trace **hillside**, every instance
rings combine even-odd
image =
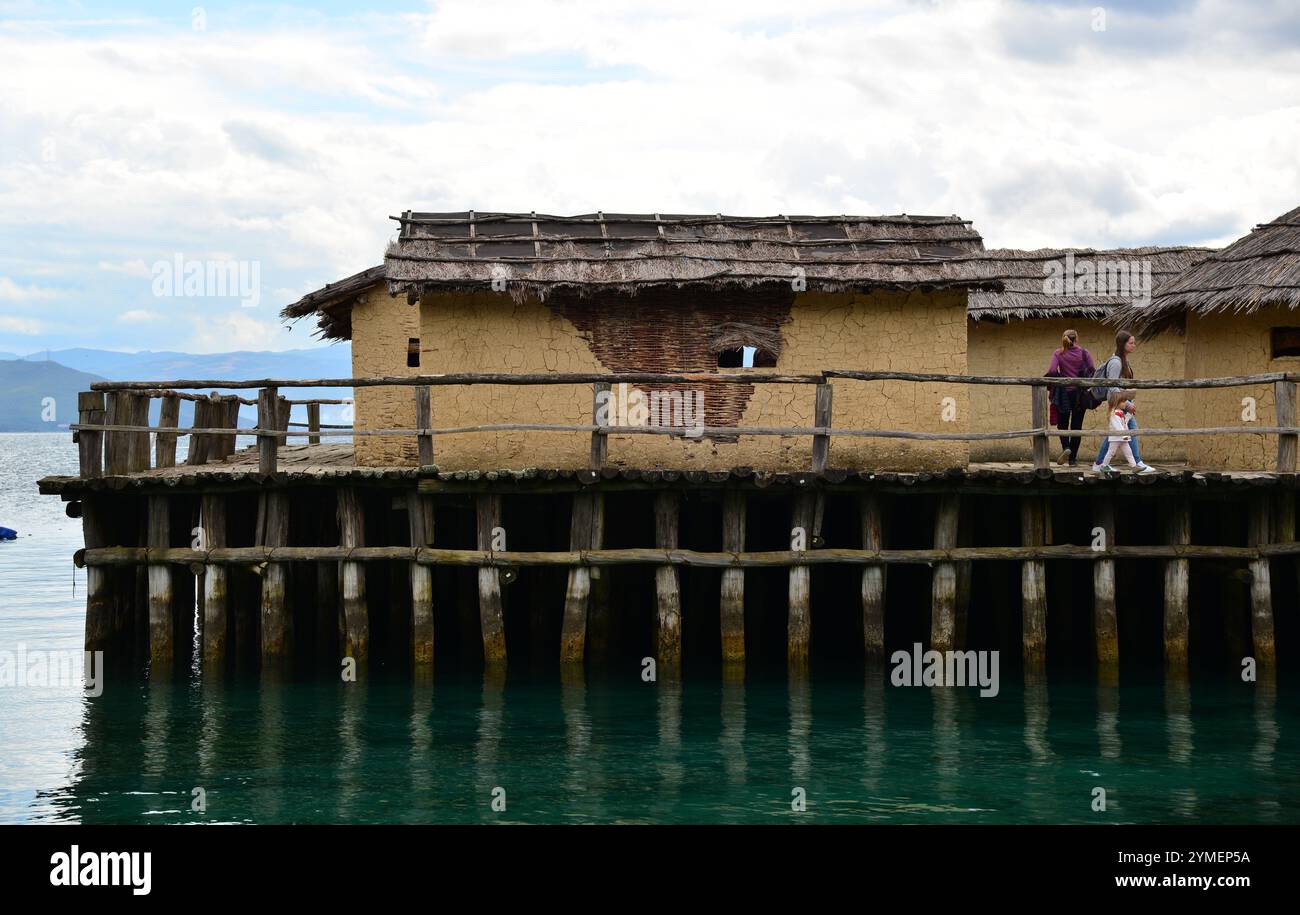
[[[142,380],[300,378],[351,377],[351,353],[348,344],[300,350],[195,354],[168,351],[131,353],[85,348],[44,351],[27,355],[17,364],[35,366],[56,364],[79,373],[96,376],[93,380]],[[338,399],[351,397],[351,390],[344,388],[314,388],[297,392],[287,389],[281,393],[293,399],[307,398]],[[349,421],[338,406],[322,407],[322,421],[327,424],[345,424]],[[241,412],[241,424],[254,425],[256,408],[245,407]],[[190,424],[193,405],[183,401],[180,420],[182,426]],[[295,408],[294,421],[305,421],[304,407]],[[151,422],[157,422],[159,405],[156,401],[151,407]],[[255,392],[239,391],[243,397],[256,397]],[[59,416],[64,425],[71,421]],[[71,408],[75,411],[75,396]]]
[[[53,362],[33,362],[6,360],[0,362],[0,432],[60,431],[76,420],[78,392],[88,389],[93,382],[105,380],[99,376],[75,370]],[[42,418],[51,411],[53,415],[49,422]]]

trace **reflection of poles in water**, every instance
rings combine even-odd
[[[1118,728],[1118,722],[1120,703],[1120,692],[1117,684],[1102,682],[1097,687],[1097,727],[1100,755],[1106,759],[1119,759],[1122,754],[1122,742]]]
[[[865,736],[863,780],[864,787],[870,792],[875,793],[879,790],[881,776],[885,768],[887,749],[886,730],[885,673],[879,664],[868,664],[864,697],[864,730]]]
[[[410,724],[411,754],[410,767],[412,790],[416,799],[415,808],[420,809],[432,806],[431,794],[433,790],[435,763],[433,751],[433,732],[432,721],[434,706],[434,693],[432,687],[427,685],[418,685],[414,688]]]
[[[170,718],[172,710],[174,687],[171,682],[150,680],[147,685],[145,705],[142,772],[147,787],[163,790],[166,786],[162,780],[166,777],[170,769],[168,754],[170,733]]]
[[[1180,766],[1190,766],[1192,761],[1194,731],[1190,711],[1190,685],[1183,671],[1176,671],[1165,677],[1164,700],[1170,760]],[[1172,790],[1170,794],[1175,804],[1175,812],[1182,817],[1195,817],[1197,802],[1195,790],[1189,786]]]
[[[721,726],[720,743],[727,782],[734,785],[743,785],[747,778],[747,764],[744,748],[746,728],[746,708],[744,679],[724,679],[721,688]]]
[[[582,669],[576,665],[562,666],[561,688],[561,706],[565,730],[567,786],[566,794],[572,813],[587,813],[594,819],[600,819],[600,798],[596,773],[596,760],[593,754],[592,737],[593,728],[588,703],[588,692]],[[588,802],[578,806],[574,803],[579,800]]]
[[[359,681],[342,685],[339,703],[339,739],[338,818],[341,823],[350,822],[354,813],[354,806],[364,792],[363,745],[360,734],[361,723],[365,712],[365,682]]]
[[[1054,757],[1048,738],[1048,727],[1050,715],[1048,687],[1042,683],[1027,684],[1024,688],[1024,743],[1029,752],[1031,764],[1025,768],[1025,780],[1023,794],[1023,802],[1033,822],[1049,821],[1059,815],[1056,809],[1056,791],[1052,783],[1053,771],[1051,765]]]
[[[1037,765],[1049,764],[1053,756],[1047,736],[1050,715],[1048,689],[1045,684],[1036,683],[1032,685],[1026,684],[1024,691],[1024,708],[1025,712],[1024,743],[1030,753],[1032,762]]]
[[[789,712],[789,729],[788,733],[791,779],[791,787],[809,788],[812,766],[811,762],[810,739],[812,722],[811,687],[806,672],[806,667],[802,670],[792,667],[789,672],[788,702]]]
[[[1279,736],[1276,714],[1277,691],[1275,681],[1256,683],[1254,697],[1254,716],[1257,734],[1256,742],[1251,754],[1251,765],[1261,774],[1271,779],[1275,774],[1274,769],[1275,751]],[[1274,792],[1267,795],[1260,791],[1256,800],[1263,819],[1275,820],[1280,812],[1280,806]]]
[[[504,703],[504,691],[506,679],[506,667],[502,664],[487,664],[483,673],[483,683],[475,748],[476,796],[475,808],[488,820],[495,818],[499,815],[491,810],[494,788],[507,788],[507,813],[508,809],[508,787],[504,785],[497,769],[497,759],[503,733]]]
[[[261,783],[255,793],[258,822],[283,822],[283,791],[277,777],[284,763],[283,742],[286,732],[284,705],[286,688],[278,678],[264,679],[258,694],[259,704],[258,727],[258,752]]]
[[[212,810],[213,780],[218,777],[218,748],[222,737],[221,728],[226,716],[225,703],[225,687],[215,678],[208,678],[200,681],[200,728],[197,742],[199,783],[207,792],[209,810]]]
[[[933,738],[936,767],[937,793],[942,800],[951,801],[955,794],[956,785],[960,777],[959,767],[960,757],[960,731],[957,712],[960,697],[954,687],[941,687],[929,690],[933,705]]]
[[[682,686],[680,680],[674,677],[660,679],[656,688],[658,741],[656,765],[661,781],[661,790],[656,800],[657,815],[674,812],[684,776],[684,767],[681,761],[681,720]]]

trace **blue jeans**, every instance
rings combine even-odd
[[[1128,429],[1135,433],[1131,437],[1130,444],[1135,460],[1139,466],[1142,462],[1139,451],[1138,437],[1136,434],[1137,425],[1135,417],[1130,415],[1128,419]],[[1100,464],[1104,459],[1109,443],[1109,436],[1102,438],[1101,446],[1096,460],[1093,464]]]

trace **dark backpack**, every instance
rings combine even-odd
[[[1085,389],[1086,402],[1089,410],[1106,404],[1113,387],[1099,386],[1093,386]],[[1096,367],[1093,373],[1093,378],[1109,378],[1106,371],[1109,361],[1120,358],[1113,355]]]

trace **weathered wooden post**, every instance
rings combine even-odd
[[[829,429],[832,424],[832,402],[833,386],[828,383],[816,384],[814,423],[815,427]],[[831,436],[827,434],[818,434],[813,437],[812,470],[817,473],[824,472],[828,464]]]
[[[155,466],[159,468],[170,468],[176,466],[178,435],[174,432],[165,432],[164,429],[177,429],[179,422],[180,398],[173,393],[167,393],[160,398],[160,408],[159,429],[155,441]]]
[[[86,429],[80,429],[77,435],[79,450],[79,471],[82,479],[100,478],[104,471],[103,441],[104,433]],[[79,392],[78,400],[79,425],[103,425],[105,421],[105,395],[100,392]]]
[[[206,563],[204,570],[204,586],[203,660],[204,672],[219,673],[227,657],[228,632],[227,598],[228,570],[226,566],[215,563]],[[201,496],[200,524],[203,550],[211,550],[226,547],[226,506],[224,497],[214,493],[206,493]]]
[[[610,579],[613,568],[596,566],[589,571],[590,585],[588,604],[587,640],[591,658],[599,663],[608,660],[613,621],[610,611]],[[605,494],[596,491],[592,496],[593,501],[590,546],[591,550],[602,550],[604,545],[605,511]]]
[[[484,659],[489,666],[505,664],[507,658],[507,649],[504,629],[504,615],[500,581],[500,570],[494,567],[480,566],[478,572],[479,607]],[[477,545],[479,550],[492,550],[496,531],[501,524],[501,498],[499,494],[483,493],[476,497]]]
[[[104,471],[109,477],[130,472],[130,433],[110,430],[104,433]],[[106,400],[106,425],[111,426],[129,425],[131,418],[129,395],[115,391],[108,393]]]
[[[435,638],[433,612],[433,571],[432,566],[415,561],[410,563],[410,582],[412,598],[412,636],[413,660],[417,673],[431,669],[434,661]],[[432,499],[413,490],[407,494],[407,504],[410,542],[412,547],[418,549],[433,545],[435,520]]]
[[[415,412],[416,426],[421,431],[418,437],[418,461],[421,466],[429,466],[435,463],[434,441],[432,435],[428,432],[432,427],[432,413],[430,387],[421,385],[415,387]]]
[[[1093,498],[1094,530],[1094,545],[1100,537],[1099,558],[1093,563],[1094,607],[1094,624],[1096,657],[1100,667],[1113,667],[1118,664],[1119,652],[1114,561],[1108,557],[1115,543],[1115,515],[1112,497],[1108,494]]]
[[[342,616],[344,623],[344,638],[342,649],[345,657],[351,657],[360,666],[368,662],[369,632],[369,619],[366,592],[364,563],[344,560],[340,565],[340,574],[342,594]],[[338,492],[337,512],[341,546],[348,550],[364,546],[364,512],[360,493],[353,487],[342,487]]]
[[[861,595],[862,599],[864,646],[867,662],[874,664],[884,663],[885,655],[885,601],[887,566],[881,563],[866,565],[863,570]],[[883,513],[881,496],[873,492],[864,494],[860,501],[862,544],[863,550],[878,551],[883,548]]]
[[[1254,656],[1260,668],[1271,672],[1275,664],[1274,623],[1271,596],[1271,578],[1268,557],[1262,556],[1250,562],[1252,615],[1251,626]],[[1271,539],[1271,525],[1270,520],[1272,495],[1260,492],[1253,494],[1250,506],[1249,531],[1248,543],[1251,547],[1267,546]]]
[[[1036,430],[1042,430],[1035,433],[1033,440],[1033,461],[1035,469],[1045,469],[1050,467],[1048,426],[1050,414],[1049,407],[1049,389],[1046,385],[1036,384],[1031,387],[1031,426]]]
[[[1275,414],[1277,427],[1295,428],[1297,424],[1296,385],[1295,381],[1283,380],[1274,383]],[[1292,473],[1296,471],[1297,463],[1297,433],[1282,433],[1278,435],[1277,473]]]
[[[146,471],[150,469],[150,432],[146,431],[129,432],[128,455],[129,471],[134,472]],[[151,398],[144,394],[128,394],[127,399],[128,423],[136,427],[149,427],[149,410]]]
[[[187,466],[197,466],[206,463],[212,436],[205,434],[190,434],[186,462]],[[200,397],[193,402],[193,409],[192,428],[212,428],[214,424],[215,406],[209,398]]]
[[[612,386],[607,382],[594,382],[593,387],[593,425],[604,426],[609,426],[609,394]],[[604,466],[608,455],[608,435],[602,430],[592,431],[591,441],[590,464],[591,469],[598,470]]]
[[[292,616],[286,606],[288,569],[284,563],[268,561],[262,571],[260,611],[261,615],[261,658],[265,668],[281,667],[289,661],[292,651]],[[268,490],[260,496],[258,545],[274,548],[288,546],[289,516],[289,500],[285,490]]]
[[[931,649],[944,652],[953,650],[956,638],[957,567],[954,562],[942,561],[934,564],[932,586]],[[956,493],[945,493],[939,497],[934,524],[934,549],[950,550],[956,547],[960,513],[960,495]]]
[[[171,566],[164,563],[155,563],[148,566],[148,600],[150,663],[150,678],[155,679],[171,675],[174,659],[173,577]],[[147,544],[150,549],[167,549],[170,545],[170,513],[169,496],[151,494],[148,498],[148,517]]]
[[[560,658],[563,664],[578,664],[584,660],[590,589],[590,570],[585,564],[569,568],[562,623]],[[594,528],[597,494],[583,490],[574,495],[572,504],[569,547],[572,552],[591,549]]]
[[[320,444],[321,440],[319,433],[321,429],[321,417],[320,404],[315,402],[307,403],[308,431],[317,434],[309,435],[307,440],[309,445],[315,445]]]
[[[1189,560],[1176,558],[1164,562],[1164,611],[1163,618],[1164,658],[1167,669],[1176,672],[1185,671],[1188,665],[1188,643],[1189,621],[1188,607],[1189,587]],[[1186,497],[1179,496],[1169,499],[1166,521],[1166,540],[1174,547],[1190,545],[1190,507]]]
[[[259,473],[266,477],[277,473],[279,437],[271,433],[279,427],[280,405],[278,401],[278,391],[274,386],[259,390],[258,399],[258,431],[257,440],[259,456]]]
[[[1040,559],[1026,559],[1021,562],[1022,612],[1022,648],[1026,678],[1032,681],[1040,679],[1044,672],[1046,657],[1046,616],[1047,610],[1045,562]],[[1044,546],[1046,537],[1046,513],[1043,496],[1034,495],[1021,498],[1021,545],[1033,547]]]
[[[111,647],[113,626],[113,603],[112,570],[108,567],[93,565],[87,567],[87,594],[84,645],[85,651],[105,651]],[[104,471],[104,433],[82,428],[77,434],[80,476],[85,479],[100,478]],[[101,548],[109,545],[100,503],[88,495],[82,499],[81,512],[84,545],[88,549]],[[103,425],[106,417],[104,394],[99,392],[81,392],[78,396],[79,424],[85,426]]]
[[[721,579],[720,612],[722,661],[726,664],[743,662],[745,658],[745,626],[744,611],[745,575],[743,567],[728,567],[723,569]],[[745,549],[746,517],[746,497],[742,491],[731,489],[723,493],[722,520],[722,539],[723,551],[740,554]]]
[[[787,659],[790,666],[798,668],[805,667],[809,661],[811,636],[810,585],[810,567],[806,565],[792,565],[789,570]],[[804,551],[812,547],[815,522],[815,494],[810,492],[800,492],[795,496],[792,514],[792,529],[791,533],[792,549],[802,547]]]
[[[681,666],[681,608],[678,571],[675,565],[665,564],[656,567],[655,575],[657,610],[656,637],[658,666],[672,670]],[[656,548],[663,550],[675,550],[678,544],[680,494],[674,490],[656,492],[655,506]]]

